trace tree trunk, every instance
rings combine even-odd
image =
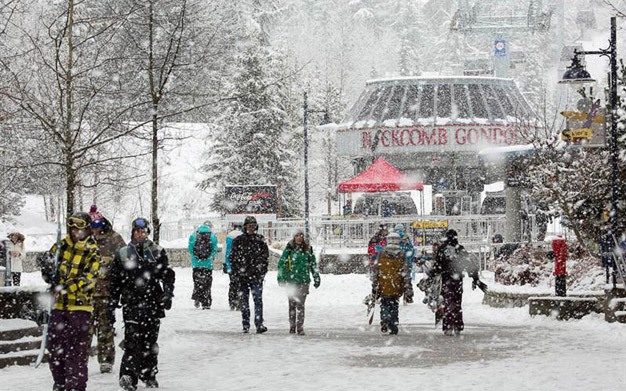
[[[73,60],[73,44],[74,0],[68,0],[68,47],[66,71],[66,97],[65,106],[66,112],[65,125],[65,148],[64,152],[66,156],[66,193],[67,197],[66,204],[66,211],[67,217],[73,213],[75,204],[74,195],[76,184],[76,180],[74,166],[72,144],[73,141],[72,132],[73,115],[72,108],[72,84],[73,80],[72,76]]]
[[[157,110],[158,106],[154,105],[153,109],[152,126],[152,178],[151,201],[151,218],[154,229],[153,232],[153,241],[158,244],[160,235],[160,223],[158,215],[158,119]]]

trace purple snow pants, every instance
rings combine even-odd
[[[88,342],[91,313],[84,311],[75,311],[53,310],[51,315],[48,332],[49,365],[55,385],[61,386],[66,390],[86,391],[88,375]]]
[[[458,330],[460,331],[464,329],[462,306],[463,279],[457,280],[451,278],[445,280],[442,285],[442,294],[444,302],[444,308],[443,323],[442,325],[443,331],[450,330]]]

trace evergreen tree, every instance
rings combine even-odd
[[[290,72],[282,55],[268,46],[260,45],[259,35],[263,30],[252,32],[237,59],[236,69],[232,77],[230,92],[231,100],[220,109],[222,113],[211,122],[214,144],[211,150],[207,152],[207,163],[203,168],[208,177],[199,186],[204,189],[214,188],[216,192],[212,204],[213,209],[226,213],[230,207],[224,196],[224,185],[275,185],[278,191],[281,216],[293,216],[298,214],[300,209],[299,199],[295,187],[297,183],[297,154],[293,146],[293,130],[295,126],[291,118],[290,93]]]

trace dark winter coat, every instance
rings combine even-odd
[[[100,235],[94,235],[101,255],[100,273],[98,277],[94,297],[108,297],[110,294],[110,271],[115,254],[120,249],[127,245],[126,244],[122,237],[109,226],[107,225]]]
[[[132,240],[129,245],[121,249],[116,253],[110,275],[111,284],[110,288],[111,294],[109,306],[116,306],[120,300],[124,309],[125,319],[127,313],[141,313],[148,316],[161,318],[165,317],[164,306],[164,299],[166,295],[170,300],[174,295],[175,272],[170,268],[168,259],[165,249],[148,240],[142,244]]]
[[[255,283],[263,281],[268,269],[269,250],[263,236],[256,233],[251,234],[247,233],[242,234],[233,240],[230,258],[233,276],[241,283]]]
[[[311,280],[310,276],[313,275],[315,280],[320,280],[319,272],[317,268],[316,259],[311,247],[308,245],[298,245],[292,240],[286,246],[278,263],[278,268],[277,279],[279,283],[284,282],[301,285],[309,285]]]
[[[473,261],[469,254],[461,244],[445,243],[439,247],[435,255],[435,260],[432,272],[436,275],[441,275],[443,282],[450,279],[457,280],[461,280],[463,277],[463,271],[466,270],[469,276],[476,279],[478,278],[478,265]]]

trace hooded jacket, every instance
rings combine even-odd
[[[251,234],[245,232],[233,240],[230,258],[233,276],[239,281],[243,283],[259,283],[263,281],[268,269],[269,250],[267,245],[263,236],[255,232]]]
[[[39,262],[42,266],[42,276],[46,282],[52,284],[54,291],[54,309],[59,310],[93,312],[92,300],[99,271],[101,257],[95,241],[90,235],[85,240],[74,242],[68,234],[61,242],[59,265],[55,274],[54,267],[54,258],[57,252],[57,243],[53,246],[45,256],[45,260]]]
[[[164,249],[148,239],[143,243],[132,241],[116,253],[110,275],[111,284],[110,288],[111,294],[109,306],[116,306],[121,301],[124,308],[124,315],[126,320],[127,314],[144,314],[152,317],[165,318],[163,296],[174,297],[175,272],[170,268],[167,255]]]
[[[277,279],[279,283],[285,282],[294,284],[303,285],[310,284],[311,279],[310,277],[312,274],[315,281],[320,279],[315,256],[311,247],[307,244],[297,245],[292,239],[286,246],[278,263],[278,268]]]
[[[218,251],[218,242],[215,234],[211,230],[210,226],[202,224],[190,235],[188,243],[188,251],[190,255],[191,260],[192,268],[200,268],[213,269],[213,265],[214,259]],[[211,248],[211,252],[208,259],[204,260],[200,260],[194,255],[193,251],[198,233],[206,233],[210,234]]]

